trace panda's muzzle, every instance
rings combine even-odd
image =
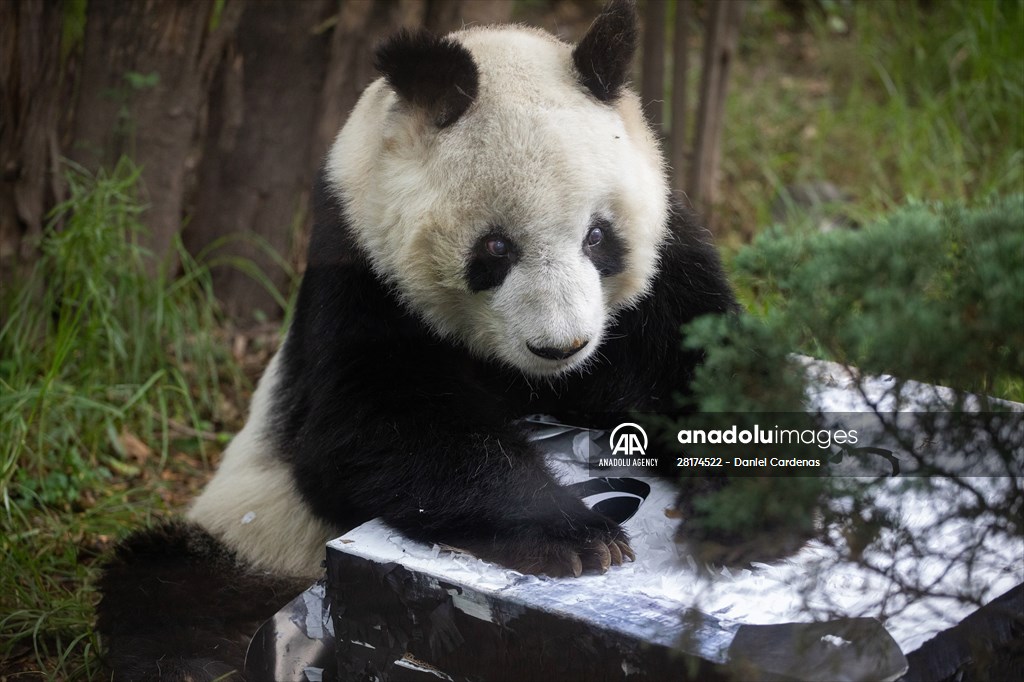
[[[576,339],[569,345],[564,347],[536,347],[528,343],[526,344],[528,349],[534,354],[542,358],[553,360],[564,360],[574,355],[584,348],[589,342],[588,340]]]

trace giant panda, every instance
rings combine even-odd
[[[670,198],[662,155],[627,79],[637,39],[635,8],[626,0],[612,0],[575,47],[539,30],[518,26],[472,27],[441,38],[422,32],[401,32],[378,47],[375,61],[381,76],[362,95],[330,150],[314,190],[314,225],[305,272],[287,338],[258,383],[247,423],[228,447],[216,474],[181,522],[135,534],[121,544],[102,577],[99,627],[110,643],[115,678],[201,679],[239,668],[248,632],[321,573],[326,541],[377,516],[412,539],[455,546],[518,571],[559,577],[606,570],[634,556],[625,532],[557,484],[517,420],[530,412],[587,417],[664,406],[687,385],[699,358],[681,350],[680,326],[700,315],[730,313],[737,306],[707,232]]]

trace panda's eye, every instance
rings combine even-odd
[[[515,243],[498,231],[492,231],[478,238],[467,257],[465,276],[469,289],[475,293],[495,288],[501,285],[519,259],[519,253]]]
[[[487,239],[485,244],[485,248],[490,255],[497,258],[503,258],[508,256],[510,252],[510,245],[508,241],[502,238],[496,238]]]
[[[611,222],[606,218],[595,216],[590,225],[582,244],[583,254],[590,259],[602,277],[608,277],[621,273],[625,268],[628,248]]]

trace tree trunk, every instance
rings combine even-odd
[[[239,0],[227,0],[218,13],[215,0],[179,2],[172,0],[151,0],[124,2],[117,0],[90,0],[87,11],[85,45],[74,130],[74,143],[68,154],[89,169],[112,165],[121,155],[128,155],[140,166],[144,197],[148,207],[143,219],[150,232],[143,241],[157,259],[168,256],[174,238],[181,229],[186,173],[195,160],[190,158],[201,107],[205,104],[209,83],[228,37],[233,33],[244,6]]]
[[[720,156],[720,142],[729,69],[737,47],[743,11],[743,0],[723,0],[712,4],[705,41],[699,105],[688,191],[692,202],[710,220],[715,198],[717,173]]]
[[[251,5],[241,20],[236,39],[213,84],[204,154],[198,176],[194,216],[185,233],[186,246],[193,255],[209,248],[214,264],[214,287],[228,314],[242,322],[251,322],[254,316],[278,317],[281,303],[289,291],[288,273],[280,262],[289,260],[295,231],[303,228],[315,161],[311,159],[318,128],[318,108],[329,55],[330,35],[323,22],[330,20],[339,5],[331,0],[270,0]],[[266,278],[258,282],[251,270],[253,264]]]
[[[686,190],[687,132],[689,99],[688,82],[689,60],[688,61],[689,23],[693,8],[692,0],[678,0],[675,9],[673,54],[670,145],[669,160],[672,171],[671,185],[674,190],[681,192]]]
[[[663,137],[664,83],[666,0],[647,0],[643,16],[644,21],[643,28],[641,86],[641,102],[649,122],[659,137]]]
[[[47,210],[55,204],[61,192],[58,141],[61,47],[62,8],[58,3],[39,0],[0,3],[0,156],[0,286],[5,286],[33,261]]]

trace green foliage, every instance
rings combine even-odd
[[[717,316],[702,317],[686,327],[685,347],[704,351],[705,359],[691,384],[693,413],[680,419],[668,432],[671,437],[679,429],[727,429],[752,430],[757,424],[802,430],[816,426],[803,412],[806,386],[803,368],[790,355],[797,337],[783,318],[743,315],[733,318]],[[796,550],[812,533],[814,514],[827,487],[826,478],[791,478],[784,480],[786,495],[778,495],[780,479],[754,477],[713,478],[685,477],[681,482],[685,536],[695,557],[706,563],[742,564],[752,560],[768,561]],[[723,456],[727,451],[715,446],[701,450],[687,450],[687,456]],[[749,457],[752,453],[741,448],[739,454]],[[822,456],[820,451],[808,453],[813,458]],[[790,455],[803,455],[795,449]]]
[[[33,651],[38,660],[57,661],[52,676],[68,677],[92,670],[96,644],[88,630],[93,596],[84,583],[91,570],[78,561],[79,543],[96,534],[119,535],[126,520],[140,517],[123,492],[111,488],[110,479],[138,474],[141,463],[126,457],[123,436],[126,432],[153,446],[162,468],[170,452],[172,423],[202,430],[216,415],[223,382],[241,379],[231,356],[211,335],[220,323],[207,272],[178,247],[182,276],[172,280],[166,264],[158,264],[137,244],[142,208],[135,199],[138,171],[124,160],[113,171],[92,177],[74,167],[67,176],[71,199],[56,208],[41,244],[42,255],[27,280],[3,293],[3,326],[0,330],[0,539],[3,565],[0,569],[1,657]],[[143,516],[164,506],[154,490],[142,494]]]
[[[871,374],[895,374],[890,396],[899,407],[908,378],[954,387],[952,397],[929,393],[927,410],[957,411],[967,391],[1021,400],[1024,395],[1024,198],[1020,195],[971,209],[956,205],[912,205],[862,230],[824,233],[768,231],[738,253],[733,263],[738,280],[749,295],[752,313],[735,319],[703,318],[686,328],[687,347],[703,349],[706,358],[693,383],[695,407],[703,412],[689,419],[706,428],[722,428],[731,423],[750,429],[760,414],[787,412],[800,404],[804,389],[804,373],[788,354],[799,351],[851,365]],[[821,494],[838,492],[837,481],[807,478],[736,478],[727,480],[688,480],[686,536],[696,541],[695,555],[711,562],[763,556],[806,535]],[[928,440],[941,440],[969,458],[1003,457],[1010,473],[1014,442],[997,436],[999,419],[930,419],[924,414],[915,421],[917,433],[897,435],[911,457],[924,464]],[[1019,534],[1019,490],[1011,482],[999,500],[984,508],[1005,528]],[[876,537],[880,522],[870,509],[859,520],[849,521],[848,536]],[[974,518],[981,512],[967,507],[949,512]],[[907,486],[930,484],[926,479],[909,479]],[[772,414],[770,424],[787,415]],[[865,491],[853,493],[857,502]]]
[[[1024,368],[1024,199],[1020,195],[970,210],[954,205],[913,205],[862,230],[820,234],[789,234],[777,229],[759,236],[751,247],[737,254],[734,264],[740,284],[750,292],[768,328],[786,328],[795,338],[794,349],[851,364],[871,373],[886,373],[983,393],[995,393],[1017,399]]]
[[[714,538],[722,543],[775,533],[786,528],[786,533],[771,538],[771,543],[777,546],[784,537],[807,534],[813,529],[814,517],[808,510],[814,507],[823,491],[824,479],[808,477],[796,477],[784,479],[761,477],[734,479],[714,494],[696,498],[693,503],[696,512],[694,528],[688,527],[686,533],[703,539]],[[785,485],[786,495],[779,495],[780,481]],[[790,543],[790,552],[798,546]]]
[[[693,408],[702,413],[744,413],[797,411],[802,409],[805,385],[799,365],[789,356],[795,340],[793,330],[777,317],[760,318],[744,315],[736,317],[709,316],[696,320],[687,327],[685,338],[686,347],[704,351],[705,357],[692,382]]]
[[[721,194],[735,223],[724,226],[726,233],[749,237],[756,226],[771,224],[771,200],[785,185],[826,179],[852,192],[858,201],[849,210],[864,223],[912,199],[932,201],[970,200],[1020,191],[1024,178],[1024,82],[1019,37],[1024,26],[1024,2],[995,0],[926,3],[880,0],[871,2],[827,3],[827,13],[810,12],[811,33],[790,32],[772,3],[751,3],[745,16],[743,43],[727,105],[722,163],[726,184]]]

